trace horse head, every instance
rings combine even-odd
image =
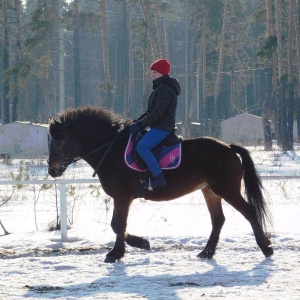
[[[62,122],[57,121],[53,118],[49,118],[49,124],[48,133],[49,137],[48,142],[48,146],[49,156],[47,160],[48,166],[48,172],[50,176],[55,177],[60,177],[64,172],[68,166],[70,164],[74,162],[80,158],[81,145],[77,141],[72,134],[69,134],[66,129],[66,125]]]

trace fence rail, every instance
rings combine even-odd
[[[60,221],[61,241],[65,243],[68,239],[67,234],[67,194],[67,190],[66,186],[69,184],[82,184],[99,183],[99,179],[95,178],[90,178],[88,179],[59,179],[27,180],[17,181],[19,180],[5,181],[0,181],[0,185],[35,185],[48,184],[59,185],[60,189]],[[299,179],[300,176],[292,175],[283,176],[261,175],[261,180],[270,180]]]
[[[33,180],[29,180],[15,181],[17,180],[9,181],[0,181],[0,185],[30,185],[53,184],[59,185],[60,189],[60,222],[61,240],[62,242],[66,242],[68,240],[67,235],[67,200],[66,202],[67,196],[67,187],[66,189],[67,184],[80,184],[99,183],[99,179],[94,179],[90,178],[92,179],[58,179]]]

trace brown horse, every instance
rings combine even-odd
[[[144,198],[155,201],[163,201],[175,199],[199,189],[202,191],[211,217],[212,230],[204,250],[197,255],[201,258],[212,258],[216,249],[222,227],[225,221],[221,202],[222,198],[241,213],[251,224],[257,244],[266,257],[273,255],[273,249],[269,247],[270,241],[264,232],[266,223],[270,218],[262,193],[262,185],[251,158],[247,150],[241,146],[231,145],[209,137],[203,137],[194,139],[184,140],[182,144],[182,158],[180,166],[176,170],[164,171],[168,187],[145,192]],[[50,117],[49,124],[49,145],[48,172],[53,177],[60,177],[70,163],[82,158],[94,169],[99,178],[104,191],[115,201],[111,226],[116,235],[116,241],[114,247],[106,256],[105,262],[114,262],[125,255],[125,242],[131,246],[149,250],[151,246],[146,239],[129,234],[126,230],[128,213],[131,203],[137,196],[140,173],[127,167],[124,161],[124,152],[129,135],[128,121],[122,121],[120,117],[105,109],[88,107],[75,109],[69,109],[59,114],[60,122]],[[244,177],[245,191],[248,201],[240,194],[242,178]]]

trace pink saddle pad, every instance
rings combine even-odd
[[[180,164],[181,160],[181,142],[173,145],[163,145],[158,147],[160,148],[155,150],[155,155],[162,169],[173,169],[177,168]],[[130,135],[127,145],[125,150],[124,157],[125,162],[129,168],[133,169],[140,172],[144,172],[148,170],[147,169],[144,164],[139,163],[140,157],[139,159],[134,148],[134,142],[132,139],[132,135]]]

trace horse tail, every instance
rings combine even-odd
[[[268,210],[267,205],[262,192],[264,188],[263,187],[261,179],[255,168],[254,163],[252,159],[248,150],[243,147],[233,144],[230,145],[232,150],[236,153],[240,155],[242,163],[244,167],[244,174],[245,192],[248,202],[254,209],[256,213],[259,222],[265,230],[268,222],[271,226],[271,222],[272,224],[270,212]]]

